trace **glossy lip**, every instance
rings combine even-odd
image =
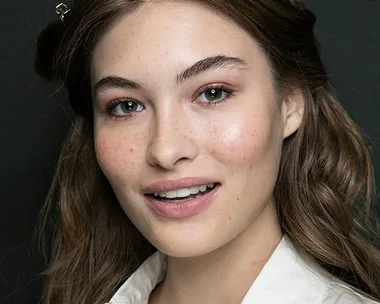
[[[196,198],[187,200],[186,201],[176,200],[165,201],[159,200],[154,197],[150,195],[145,195],[147,203],[152,210],[159,215],[166,218],[175,219],[183,219],[191,217],[196,215],[204,211],[214,202],[221,185],[217,184],[214,189],[207,193]]]
[[[173,180],[162,180],[154,183],[148,186],[143,189],[143,194],[148,195],[146,194],[151,194],[159,192],[164,192],[181,189],[185,188],[189,188],[203,185],[212,184],[220,184],[220,182],[207,178],[197,177],[186,177],[181,179]]]

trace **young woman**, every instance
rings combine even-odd
[[[287,304],[377,303],[379,299],[380,254],[372,238],[369,222],[374,185],[370,156],[359,130],[335,98],[320,58],[313,32],[315,17],[303,4],[286,0],[211,0],[197,1],[77,0],[68,8],[61,4],[58,8],[62,20],[49,26],[39,37],[36,70],[45,78],[62,80],[76,116],[63,147],[54,182],[43,215],[43,226],[51,224],[55,231],[50,265],[47,269],[43,303],[88,304],[224,303]]]

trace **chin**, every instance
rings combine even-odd
[[[194,247],[194,244],[188,244],[187,246],[181,245],[177,246],[173,246],[173,244],[171,244],[171,245],[159,248],[157,246],[156,248],[165,254],[171,257],[180,258],[193,258],[201,256],[206,255],[214,251],[216,249],[205,246],[199,246],[197,243]]]
[[[170,233],[151,236],[150,241],[158,250],[171,257],[186,258],[202,256],[212,252],[223,246],[224,244],[221,237],[211,233],[208,234],[203,232],[192,231],[192,234],[186,233],[178,233],[181,232],[177,229],[174,234],[173,232]]]

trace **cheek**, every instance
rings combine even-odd
[[[117,182],[118,183],[125,179],[125,175],[133,175],[141,162],[142,154],[140,151],[139,146],[141,146],[141,135],[137,134],[123,134],[122,130],[114,130],[106,128],[95,130],[94,138],[95,142],[95,149],[97,160],[102,171],[111,183]]]
[[[276,126],[270,124],[270,119],[263,117],[254,117],[249,121],[239,120],[228,122],[226,122],[222,125],[213,128],[213,136],[209,138],[215,139],[209,142],[212,152],[213,157],[219,160],[237,167],[242,167],[251,166],[254,162],[261,161],[270,156],[274,156],[278,154],[279,147],[282,138],[278,136],[279,133]]]

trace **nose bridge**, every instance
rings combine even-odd
[[[173,137],[179,136],[184,133],[181,129],[181,125],[183,126],[186,124],[185,119],[187,119],[183,116],[183,112],[175,101],[165,100],[159,103],[161,106],[156,108],[155,112],[154,123],[153,130],[154,128],[153,136],[153,140],[158,139],[169,140]]]
[[[171,169],[179,159],[193,159],[196,155],[196,143],[189,136],[189,130],[187,118],[186,116],[179,106],[173,106],[166,106],[156,110],[154,119],[153,132],[151,133],[150,144],[148,150],[147,160],[152,165],[159,166],[167,169]]]
[[[181,115],[180,111],[175,111],[172,109],[168,108],[164,109],[161,111],[157,111],[157,113],[155,121],[155,125],[156,135],[164,135],[169,133],[170,134],[174,135],[174,133],[178,134],[179,132],[179,124],[181,116]],[[183,118],[182,121],[183,123]]]

